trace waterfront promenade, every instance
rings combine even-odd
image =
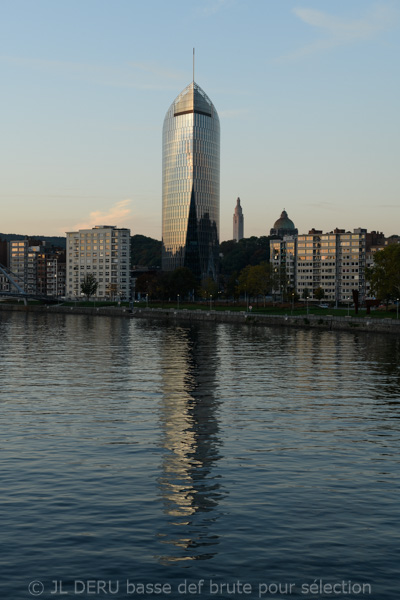
[[[400,320],[390,318],[378,319],[372,317],[338,316],[331,314],[324,314],[320,315],[310,314],[290,315],[292,314],[267,314],[254,312],[221,310],[210,310],[200,309],[194,310],[171,308],[159,308],[143,307],[130,309],[126,307],[107,306],[99,307],[51,305],[32,305],[24,306],[20,304],[0,304],[0,311],[40,312],[70,314],[83,314],[95,316],[112,316],[126,318],[134,318],[161,319],[171,321],[182,321],[186,322],[194,321],[245,324],[249,326],[266,326],[289,327],[335,331],[355,331],[386,333],[400,335]]]

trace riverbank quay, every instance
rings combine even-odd
[[[0,303],[0,311],[14,311],[24,313],[51,313],[74,314],[100,316],[107,316],[130,317],[132,316],[128,307],[105,306],[101,307],[85,307],[77,305],[75,306],[67,306],[55,304],[45,305],[34,305],[12,304]]]
[[[171,308],[155,308],[147,307],[130,309],[126,307],[109,306],[101,307],[66,306],[60,305],[29,305],[0,303],[0,311],[8,311],[71,314],[98,316],[109,316],[127,318],[140,318],[161,319],[170,321],[183,322],[197,321],[242,324],[249,326],[263,326],[292,327],[306,329],[315,329],[329,331],[342,331],[388,333],[394,335],[400,335],[400,320],[387,318],[383,319],[376,319],[364,317],[325,315],[284,315],[253,313],[244,311],[210,310],[199,309],[194,310]]]
[[[288,315],[261,314],[247,312],[207,310],[199,310],[148,308],[134,308],[131,314],[133,318],[152,318],[167,319],[171,321],[199,321],[231,323],[241,323],[251,326],[266,326],[289,327],[326,330],[333,331],[358,331],[395,334],[400,336],[400,320],[392,319],[373,319],[365,317],[345,317],[330,315]]]

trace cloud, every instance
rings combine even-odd
[[[131,215],[131,210],[129,206],[132,201],[131,199],[127,199],[119,201],[115,204],[106,212],[96,211],[91,212],[88,220],[75,225],[74,230],[89,229],[97,225],[114,225],[121,227],[129,216]]]
[[[303,8],[297,8],[293,9],[294,14],[304,23],[313,27],[322,34],[322,37],[314,42],[301,48],[284,58],[289,59],[298,59],[317,52],[340,46],[355,43],[372,39],[380,33],[393,27],[398,19],[398,11],[392,4],[380,4],[372,6],[362,17],[356,19],[347,19],[334,16],[318,10]]]

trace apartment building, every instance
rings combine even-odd
[[[61,249],[47,248],[44,242],[26,237],[26,238],[10,241],[8,247],[9,254],[8,259],[9,270],[13,273],[14,279],[24,291],[32,294],[58,296],[65,295],[65,284],[63,288],[61,284],[65,279],[65,252]],[[48,266],[57,264],[58,279],[60,283],[57,287],[57,292],[54,294],[53,275],[53,268]]]
[[[54,255],[47,258],[46,263],[46,295],[56,297],[64,297],[66,292],[66,275],[65,252],[63,256]]]
[[[43,256],[43,246],[41,241],[26,237],[22,239],[9,241],[9,255],[8,264],[14,278],[23,290],[30,293],[38,293],[38,289],[43,286],[38,281],[38,271],[43,276],[43,268],[38,268],[40,263],[39,255]]]
[[[102,299],[129,299],[129,274],[130,252],[130,230],[125,228],[118,228],[114,226],[96,226],[93,228],[67,233],[67,254],[66,295],[70,298],[81,297],[81,284],[89,273],[93,275],[98,283],[97,298]]]
[[[324,299],[329,301],[342,302],[348,302],[352,297],[353,290],[358,290],[360,301],[364,298],[367,292],[365,277],[367,234],[365,229],[354,229],[353,233],[338,229],[328,233],[313,229],[306,234],[291,237],[287,236],[280,240],[270,240],[271,259],[275,272],[281,272],[280,282],[286,279],[288,284],[302,297],[312,298],[316,289],[321,288],[324,292]],[[281,282],[279,291],[283,291],[284,287]]]

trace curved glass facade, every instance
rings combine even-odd
[[[164,120],[163,133],[163,214],[162,228],[163,244],[162,269],[169,271],[184,266],[190,268],[199,279],[210,277],[216,279],[218,270],[220,164],[220,128],[218,115],[211,101],[204,92],[196,83],[192,82],[179,95],[171,105]]]

